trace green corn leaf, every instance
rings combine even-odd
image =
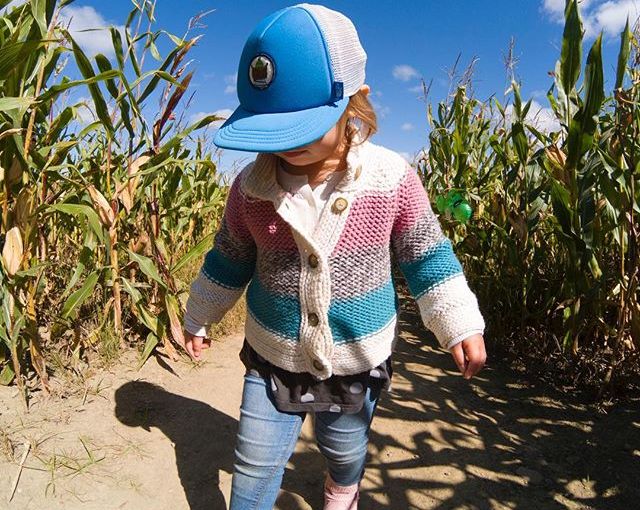
[[[84,245],[81,250],[76,267],[61,297],[64,298],[77,284],[85,269],[90,263],[94,255],[94,251],[97,245],[95,235],[92,230],[88,229],[85,235]]]
[[[140,369],[146,362],[159,342],[158,337],[153,333],[149,331],[145,345],[141,354],[138,369]]]
[[[0,385],[6,386],[10,385],[15,377],[15,373],[11,367],[10,363],[6,363],[0,372]]]
[[[166,284],[162,278],[155,265],[151,259],[147,257],[128,250],[129,255],[130,259],[138,264],[143,273],[160,284],[164,288],[166,288]]]
[[[75,216],[83,216],[87,218],[90,227],[97,236],[100,241],[104,243],[104,231],[98,215],[90,206],[82,204],[75,204],[63,203],[61,204],[54,204],[50,206],[50,210],[54,210]]]
[[[511,134],[518,158],[523,166],[527,164],[528,158],[528,154],[529,150],[527,137],[525,133],[523,124],[519,121],[513,123],[511,131]]]
[[[560,71],[561,83],[565,93],[568,94],[573,90],[579,78],[582,58],[582,50],[583,26],[579,15],[577,0],[568,0],[565,12],[565,26],[563,36],[560,63]]]
[[[48,30],[48,25],[46,17],[46,0],[30,0],[31,11],[33,16],[37,23],[41,33],[41,37],[44,38],[46,37]]]
[[[65,319],[74,317],[82,304],[93,292],[99,278],[100,272],[96,270],[89,274],[82,287],[70,295],[64,305],[60,316]]]
[[[114,27],[110,27],[110,31],[113,45],[115,52],[117,62],[120,70],[124,72],[124,58],[122,40],[121,34],[119,30]]]
[[[194,258],[202,256],[207,250],[211,248],[211,241],[212,243],[213,233],[204,238],[199,242],[178,260],[174,266],[170,270],[172,274],[174,274],[187,264]]]
[[[160,335],[159,321],[156,315],[151,313],[141,302],[137,302],[136,309],[137,315],[141,322],[152,332],[157,335]]]
[[[128,45],[127,52],[129,57],[133,68],[137,76],[141,76],[141,71],[136,53],[135,41],[132,41],[130,35],[128,31],[125,31],[125,37]]]
[[[130,280],[125,277],[121,277],[122,287],[124,291],[130,295],[133,301],[133,303],[137,305],[143,298],[142,293],[138,290],[137,286],[133,284]]]
[[[30,106],[35,103],[35,99],[32,97],[2,97],[0,100],[0,111],[5,111],[17,109],[26,110]]]
[[[156,88],[159,82],[160,78],[164,76],[160,74],[161,71],[165,71],[170,65],[173,61],[179,52],[181,48],[180,47],[176,47],[168,54],[164,61],[158,69],[154,73],[154,75],[138,98],[138,103],[141,104]]]
[[[588,130],[594,132],[597,125],[597,116],[599,113],[605,97],[602,55],[602,34],[600,34],[594,43],[588,56],[585,71],[585,97],[584,109],[586,119],[589,119]]]
[[[99,53],[94,57],[97,65],[101,73],[106,73],[113,70],[110,62],[105,55]],[[117,98],[119,94],[118,90],[114,81],[111,77],[104,80],[106,85],[107,89],[113,98]]]
[[[28,40],[9,44],[3,44],[0,48],[0,80],[5,80],[18,68],[23,65],[26,58],[45,45],[50,41],[40,40]]]
[[[627,17],[626,25],[621,35],[621,41],[618,59],[616,77],[615,89],[618,89],[622,87],[629,59],[631,44],[631,33],[629,23],[629,18]]]
[[[554,214],[564,233],[569,237],[573,237],[573,223],[569,191],[564,188],[562,184],[556,181],[552,183],[551,192],[551,196]]]
[[[594,43],[589,54],[585,71],[584,93],[585,99],[579,110],[571,121],[569,128],[569,135],[567,141],[567,164],[569,169],[576,169],[581,157],[593,146],[593,137],[598,125],[598,115],[604,99],[604,81],[601,49],[602,33]]]
[[[103,126],[109,133],[114,134],[114,130],[108,110],[108,108],[101,91],[97,83],[89,83],[87,86],[94,103],[96,109],[96,113]],[[65,32],[66,37],[71,41],[76,63],[83,77],[88,80],[96,77],[92,66],[85,54],[68,32]]]
[[[38,100],[43,102],[51,99],[68,89],[77,87],[83,85],[90,85],[95,84],[101,81],[117,78],[122,76],[119,70],[113,70],[99,74],[87,79],[70,81],[65,81],[62,83],[52,86],[39,96]]]

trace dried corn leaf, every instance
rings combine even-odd
[[[102,223],[107,227],[111,227],[115,221],[115,214],[111,206],[103,194],[92,185],[88,185],[87,189],[93,203],[95,209]]]
[[[3,260],[7,271],[10,276],[13,276],[19,269],[21,265],[24,252],[23,244],[19,228],[15,226],[7,232],[2,253]]]

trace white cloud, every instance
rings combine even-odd
[[[625,25],[627,18],[629,18],[631,25],[637,20],[640,15],[640,3],[636,0],[609,0],[595,7],[589,14],[585,23],[586,37],[596,37],[601,30],[608,36],[616,36],[621,33]]]
[[[424,88],[422,84],[418,85],[417,85],[408,89],[410,93],[411,92],[417,94],[423,94],[424,92]]]
[[[558,16],[562,21],[564,14],[566,4],[566,0],[543,0],[543,9],[547,12],[553,15]],[[589,6],[593,0],[579,0],[579,8],[583,13]]]
[[[560,128],[560,124],[552,109],[548,107],[544,107],[536,101],[532,100],[530,108],[526,116],[526,121],[541,132],[549,132],[558,131]],[[507,124],[511,124],[514,115],[513,110],[513,105],[508,105],[505,111],[505,119]]]
[[[403,81],[408,81],[412,79],[419,78],[420,75],[416,69],[408,65],[398,65],[393,68],[392,73],[394,78]]]
[[[209,115],[215,115],[224,119],[210,123],[209,127],[216,129],[218,129],[224,122],[233,112],[235,110],[227,109],[221,109],[213,112],[207,112],[201,111],[190,115],[189,119],[189,123],[192,124],[200,120]]]
[[[87,6],[67,6],[61,11],[60,20],[64,25],[69,27],[69,31],[76,42],[89,56],[93,56],[99,53],[103,53],[108,57],[114,56],[114,50],[110,32],[107,28],[112,25],[97,11],[93,7]],[[120,32],[124,32],[124,26],[121,25],[116,27]],[[98,30],[83,31],[88,29],[100,29]]]
[[[414,125],[410,123],[406,122],[408,123],[403,123],[401,126],[401,130],[406,131],[411,131],[414,129]]]
[[[76,120],[82,124],[89,124],[97,119],[95,112],[95,107],[92,99],[88,97],[79,97],[75,105]]]
[[[224,91],[225,94],[234,94],[236,93],[237,83],[237,75],[227,75],[223,78],[226,84]]]
[[[590,38],[596,37],[602,30],[606,37],[617,37],[624,27],[628,16],[631,26],[640,16],[640,0],[583,0],[578,3],[585,31],[585,37]],[[564,16],[565,0],[543,0],[542,5],[543,11],[550,15],[551,19],[560,24],[564,24]]]

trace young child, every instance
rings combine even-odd
[[[329,467],[324,484],[325,510],[357,509],[359,483],[363,476],[370,424],[381,392],[388,387],[391,376],[390,358],[397,336],[398,302],[392,280],[392,253],[418,302],[423,321],[452,356],[466,379],[481,370],[486,356],[482,334],[484,322],[449,242],[443,235],[417,174],[398,154],[367,141],[376,130],[376,120],[364,81],[366,56],[352,22],[342,14],[317,5],[302,4],[277,11],[260,22],[247,40],[238,67],[238,94],[240,106],[214,136],[218,147],[258,152],[258,158],[242,170],[231,186],[220,230],[189,295],[185,323],[187,352],[197,361],[210,342],[206,337],[207,326],[220,320],[247,288],[246,339],[240,355],[246,367],[230,505],[232,510],[273,508],[287,462],[295,446],[306,413],[313,413],[317,443]]]

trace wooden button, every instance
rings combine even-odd
[[[308,316],[308,321],[311,326],[317,326],[319,323],[319,319],[318,315],[314,313],[310,313]]]
[[[311,268],[317,268],[319,264],[319,262],[318,258],[315,254],[311,254],[308,258],[308,263]]]
[[[334,213],[339,214],[341,213],[347,208],[348,204],[347,200],[341,197],[338,197],[334,202],[332,208]]]
[[[360,177],[362,171],[362,167],[360,164],[356,169],[354,177],[355,181],[356,180]]]
[[[321,361],[317,360],[314,360],[313,362],[313,366],[316,370],[320,371],[324,370],[324,366]]]

